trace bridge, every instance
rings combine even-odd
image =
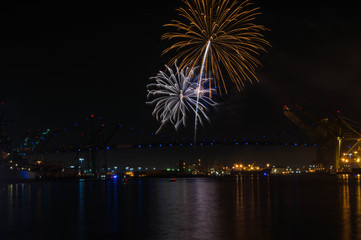
[[[165,135],[157,135],[153,132],[124,125],[120,123],[108,121],[98,116],[91,115],[82,121],[77,122],[66,128],[28,130],[24,135],[22,139],[22,144],[15,149],[18,153],[33,162],[40,161],[48,154],[65,153],[69,153],[73,155],[73,161],[75,165],[82,156],[87,156],[84,164],[90,169],[96,169],[100,166],[107,166],[107,153],[111,150],[139,149],[170,148],[197,148],[200,152],[204,148],[208,147],[225,146],[271,146],[275,145],[289,147],[316,147],[316,143],[312,141],[298,141],[300,132],[295,129],[286,130],[267,136],[247,136],[229,139],[216,139],[212,138],[206,139],[199,139],[198,143],[194,145],[193,138]]]
[[[343,116],[339,112],[330,118],[324,119],[319,119],[294,101],[290,106],[284,106],[283,113],[300,128],[286,130],[266,136],[246,136],[230,139],[216,139],[212,138],[200,139],[195,146],[192,138],[164,135],[157,135],[153,132],[124,125],[118,122],[108,121],[92,114],[80,122],[76,122],[67,128],[39,129],[26,131],[19,146],[15,148],[16,153],[33,162],[44,160],[43,155],[61,153],[72,153],[75,163],[82,156],[87,155],[85,165],[94,171],[99,167],[100,163],[107,167],[107,152],[111,150],[164,148],[185,147],[201,149],[204,147],[227,146],[271,146],[275,145],[289,147],[310,147],[317,148],[318,167],[339,171],[349,168],[359,167],[361,156],[361,125]],[[3,114],[0,114],[2,138],[4,144],[8,139],[6,132],[6,121]],[[302,131],[306,132],[310,138],[300,141],[305,138],[299,137]]]

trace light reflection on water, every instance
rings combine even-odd
[[[342,205],[342,229],[343,239],[361,239],[361,182],[360,175],[354,176],[344,175],[340,175],[341,181],[342,190],[342,194],[340,194]]]
[[[186,178],[171,182],[167,179],[150,179],[134,180],[125,185],[119,181],[30,182],[26,183],[0,183],[0,239],[118,239],[122,238],[137,239],[361,239],[361,180],[359,176],[337,175],[339,176],[308,176],[266,177],[262,176],[230,178]]]

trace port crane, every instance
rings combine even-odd
[[[344,171],[345,167],[350,165],[344,163],[350,163],[346,156],[350,156],[350,153],[357,154],[356,148],[361,150],[361,124],[344,116],[338,111],[327,118],[319,119],[304,107],[292,100],[289,106],[285,105],[283,108],[283,114],[288,118],[296,125],[306,132],[307,135],[317,142],[317,159],[318,163],[321,167],[335,170],[337,172]],[[360,161],[360,156],[353,156],[358,164]]]

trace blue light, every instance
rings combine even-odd
[[[193,146],[193,143],[190,143],[190,146]]]
[[[148,146],[151,147],[151,145]]]
[[[298,144],[296,143],[294,143],[294,146],[298,146]]]
[[[20,171],[20,173],[21,177],[27,179],[28,177],[28,172],[26,171]]]
[[[112,177],[113,179],[117,179],[119,177],[117,175],[113,175]]]
[[[159,144],[159,147],[162,147],[162,144]]]
[[[111,148],[109,147],[105,148],[108,150]]]
[[[267,176],[267,173],[265,172],[262,174],[265,176]]]
[[[169,144],[170,147],[172,147],[172,144]]]
[[[82,150],[79,148],[78,151],[79,152]]]
[[[240,143],[236,142],[235,144],[238,145]]]
[[[248,145],[248,142],[244,143],[247,145]]]
[[[215,144],[212,142],[209,144],[213,146]]]
[[[138,148],[141,148],[143,146],[139,145],[138,144]]]

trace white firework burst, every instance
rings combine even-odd
[[[203,125],[203,121],[205,118],[209,122],[209,117],[207,116],[210,107],[213,107],[216,103],[210,96],[217,91],[213,88],[204,87],[209,85],[208,79],[202,79],[202,85],[197,89],[197,73],[198,67],[195,68],[186,66],[180,70],[175,62],[175,71],[166,66],[168,73],[161,71],[154,77],[149,78],[156,81],[147,85],[148,93],[147,98],[152,100],[146,103],[148,104],[155,105],[152,115],[155,116],[156,120],[161,122],[161,125],[156,133],[159,133],[164,126],[169,122],[173,125],[177,131],[181,125],[186,126],[187,114],[192,114],[196,112],[197,98],[197,92],[199,92],[198,113],[198,118],[201,125]]]

